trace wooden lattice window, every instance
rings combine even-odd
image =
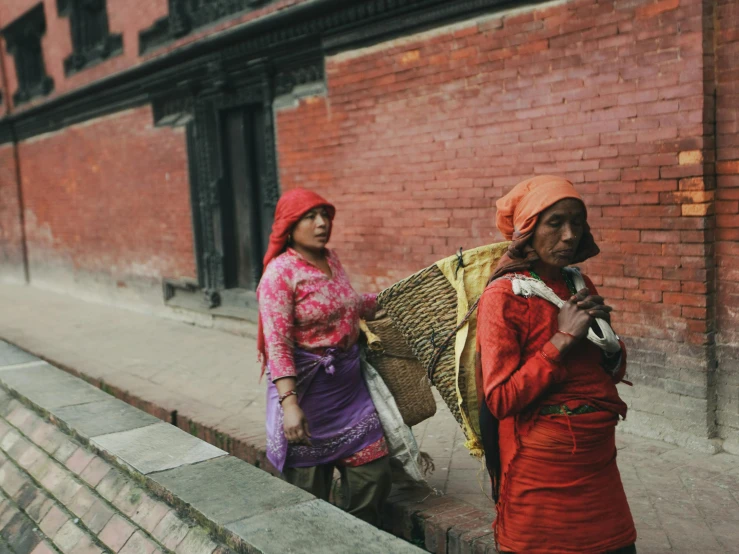
[[[18,89],[13,95],[13,104],[18,105],[35,97],[47,95],[53,90],[53,81],[46,73],[41,43],[41,39],[46,30],[46,23],[43,3],[40,3],[7,26],[2,32],[8,52],[13,56],[18,83]]]
[[[151,28],[145,30],[140,33],[140,53],[144,53],[170,40],[185,36],[193,30],[220,20],[256,9],[268,3],[273,0],[168,0],[169,14],[156,22]]]
[[[122,52],[122,34],[110,34],[106,4],[106,0],[57,0],[58,15],[69,17],[73,51],[71,55],[64,60],[65,74],[69,75],[79,71],[93,64],[109,58]]]

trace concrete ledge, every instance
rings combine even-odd
[[[102,391],[48,364],[33,366],[17,367],[0,372],[3,384],[10,389],[21,391],[21,395],[44,410],[49,411],[69,406],[78,405],[98,401],[107,400],[108,396]]]
[[[248,537],[251,544],[266,552],[276,543],[280,544],[283,552],[318,552],[328,554],[336,554],[372,552],[385,553],[420,552],[419,549],[407,543],[405,547],[399,548],[400,540],[381,532],[371,533],[357,532],[355,524],[356,518],[323,501],[316,499],[289,507],[285,507],[228,525],[228,529],[242,537]],[[312,530],[310,541],[306,543],[305,535],[297,531],[303,524]]]
[[[92,450],[123,470],[147,488],[209,529],[213,535],[237,551],[250,553],[319,552],[413,553],[422,551],[411,544],[375,528],[288,484],[167,423],[161,423],[133,408],[125,407],[97,388],[58,369],[10,345],[0,342],[0,360],[6,362],[0,369],[0,386],[48,420],[73,433]],[[177,552],[196,552],[195,544],[190,550],[186,545]]]
[[[151,475],[151,479],[208,517],[228,524],[262,514],[269,511],[315,500],[314,496],[242,461],[229,456],[194,465],[185,466]]]
[[[108,397],[104,400],[78,405],[59,408],[55,412],[56,418],[79,436],[89,439],[93,437],[135,429],[160,422],[160,420],[117,399]]]
[[[167,423],[157,423],[125,431],[93,437],[90,444],[145,475],[156,472],[205,461],[213,458],[227,455],[226,452],[194,437]]]
[[[12,367],[12,366],[29,362],[39,362],[38,358],[12,345],[3,342],[0,351],[0,366],[5,367]]]

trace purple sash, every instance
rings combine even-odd
[[[298,402],[306,417],[312,437],[310,446],[302,445],[289,445],[284,435],[283,422],[283,412],[278,400],[279,394],[270,378],[267,387],[267,411],[266,416],[267,456],[272,465],[281,472],[286,467],[309,467],[329,463],[352,455],[382,438],[383,432],[379,418],[361,373],[358,344],[346,351],[328,348],[323,356],[295,348],[294,357],[298,375],[297,380]]]

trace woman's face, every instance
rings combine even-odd
[[[540,214],[533,236],[532,246],[544,264],[561,268],[565,267],[572,263],[585,230],[586,214],[583,204],[578,199],[563,199]]]
[[[298,222],[295,226],[292,233],[292,237],[294,245],[305,249],[314,250],[324,248],[329,238],[331,227],[331,222],[328,211],[325,207],[317,207],[306,213]]]

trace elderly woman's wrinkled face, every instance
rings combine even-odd
[[[292,238],[294,245],[311,250],[315,250],[324,248],[329,238],[331,227],[331,221],[328,210],[324,207],[319,207],[311,210],[302,217],[295,226],[292,232]]]
[[[562,268],[568,266],[573,260],[585,230],[586,214],[583,204],[578,199],[563,199],[540,214],[532,241],[532,246],[539,256],[542,262],[548,265]]]

